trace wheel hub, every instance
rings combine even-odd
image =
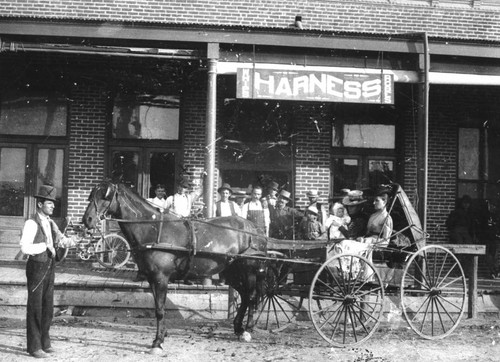
[[[430,296],[433,297],[439,296],[442,293],[440,289],[432,288],[430,292]]]
[[[352,305],[356,303],[357,299],[355,296],[351,295],[346,295],[344,299],[344,305]]]

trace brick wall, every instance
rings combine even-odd
[[[309,103],[302,107],[297,107],[296,120],[296,135],[295,140],[296,144],[295,157],[295,197],[297,201],[297,206],[303,209],[308,204],[307,191],[315,188],[320,192],[320,203],[328,203],[330,184],[330,156],[331,134],[331,125],[329,120],[324,119],[319,104]],[[317,128],[314,122],[317,121]]]
[[[57,19],[74,19],[149,22],[180,24],[194,24],[216,26],[242,26],[253,27],[286,28],[292,24],[296,15],[302,15],[304,29],[309,30],[362,32],[388,34],[427,31],[430,36],[500,41],[500,6],[491,6],[492,2],[487,2],[464,0],[456,1],[368,0],[363,1],[335,0],[277,0],[273,1],[261,0],[170,0],[64,0],[5,0],[0,3],[0,16],[16,16]]]
[[[98,182],[103,180],[104,176],[106,117],[106,102],[105,91],[102,84],[97,84],[91,80],[74,82],[71,92],[70,116],[69,174],[68,185],[68,215],[79,223],[88,203],[87,198],[91,190]]]

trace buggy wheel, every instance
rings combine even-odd
[[[95,254],[98,261],[102,266],[109,268],[119,268],[126,264],[130,257],[130,248],[128,243],[126,239],[120,235],[114,234],[110,234],[103,237],[97,242]]]
[[[372,264],[366,258],[352,254],[341,254],[333,257],[326,261],[318,270],[311,285],[309,296],[309,313],[314,326],[321,337],[334,346],[338,347],[353,346],[361,343],[371,337],[380,323],[382,314],[384,293],[380,276]]]
[[[277,260],[271,262],[267,269],[266,276],[262,286],[262,294],[258,304],[254,318],[257,326],[262,329],[275,331],[283,329],[295,321],[302,308],[303,301],[307,294],[288,282],[288,278],[292,268],[290,264],[284,261]]]
[[[442,246],[434,245],[429,245],[417,251],[409,260],[404,270],[400,289],[401,297],[401,305],[404,314],[411,328],[419,335],[427,339],[439,339],[448,336],[458,325],[463,314],[466,297],[466,282],[463,270],[458,260],[452,252]]]

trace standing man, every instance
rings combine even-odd
[[[271,181],[267,186],[266,194],[263,199],[264,200],[266,201],[269,206],[274,207],[276,206],[278,195],[277,197],[278,192],[279,184],[274,181]]]
[[[303,217],[303,214],[299,211],[287,205],[290,200],[291,193],[283,189],[279,194],[275,208],[270,208],[270,236],[274,238],[281,239],[291,240],[295,239],[295,233],[297,225],[298,225]]]
[[[27,349],[29,354],[36,358],[46,358],[55,351],[51,345],[49,331],[53,315],[53,307],[56,248],[76,246],[76,241],[66,237],[61,233],[58,227],[50,217],[53,213],[56,199],[56,189],[50,185],[42,185],[35,197],[36,201],[37,211],[33,217],[25,222],[20,243],[21,251],[28,256],[26,270],[28,294],[27,309]]]
[[[186,179],[182,179],[178,182],[177,191],[174,195],[168,197],[166,201],[165,210],[181,217],[189,217],[191,214],[191,209],[193,204],[201,195],[201,182],[197,182],[195,191],[188,193],[189,185]]]
[[[233,192],[229,184],[225,183],[217,190],[220,195],[220,200],[216,202],[214,212],[214,217],[235,216],[241,216],[242,211],[239,205],[229,199]]]
[[[253,222],[258,230],[258,232],[268,236],[270,221],[269,209],[265,206],[261,200],[262,196],[262,187],[258,186],[254,186],[251,195],[251,200],[247,203],[243,205],[242,212],[242,217],[249,220]]]
[[[162,212],[166,209],[167,203],[165,186],[162,184],[157,184],[155,188],[155,197],[153,198],[149,198],[146,200],[154,206],[160,209],[161,213]]]

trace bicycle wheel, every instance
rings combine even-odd
[[[130,257],[130,249],[129,244],[125,238],[119,235],[115,234],[110,234],[105,236],[98,241],[96,245],[96,249],[95,253],[98,261],[102,266],[109,268],[119,268],[126,264]]]

